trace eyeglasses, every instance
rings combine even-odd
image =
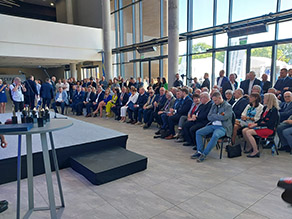
[[[290,98],[290,96],[284,96],[284,98]]]

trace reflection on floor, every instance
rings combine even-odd
[[[60,214],[64,218],[76,219],[83,218],[117,219],[130,218],[225,218],[292,218],[292,208],[282,201],[280,196],[283,190],[276,188],[278,178],[292,175],[292,156],[284,152],[277,156],[272,157],[269,149],[263,151],[260,159],[248,159],[244,156],[228,160],[225,153],[223,160],[219,160],[219,151],[213,150],[205,162],[198,163],[188,157],[194,152],[190,147],[185,147],[173,141],[169,141],[153,138],[155,127],[145,130],[138,126],[122,124],[110,119],[75,117],[79,119],[129,134],[129,139],[127,145],[128,149],[148,157],[149,166],[147,170],[101,186],[95,186],[71,169],[61,170],[61,178],[64,191],[66,208]],[[10,204],[8,210],[0,215],[0,219],[15,218],[16,198],[16,182],[0,185],[0,199],[7,199]],[[35,177],[35,202],[37,206],[47,205],[47,199],[45,177],[43,175]],[[27,209],[27,191],[26,180],[22,180],[22,213]],[[34,212],[31,218],[49,218],[49,212]],[[56,197],[57,203],[61,202]]]

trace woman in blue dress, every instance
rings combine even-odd
[[[0,79],[0,113],[5,113],[6,106],[7,100],[6,92],[5,92],[8,87],[6,83],[4,85],[2,79]]]

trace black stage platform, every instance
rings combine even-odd
[[[53,132],[54,140],[60,169],[71,167],[84,176],[93,184],[98,185],[138,172],[147,169],[147,158],[138,154],[126,150],[126,145],[128,137],[126,134],[68,117],[74,124],[69,128],[59,131]],[[11,182],[16,180],[17,160],[17,136],[7,136],[8,147],[5,149],[0,149],[0,169],[1,175],[0,180],[0,184]],[[44,170],[40,139],[40,135],[33,135],[32,139],[33,143],[34,175],[44,174]],[[25,136],[22,139],[22,178],[26,178],[26,151]],[[7,118],[11,117],[11,113],[0,114],[0,120],[3,124]],[[61,114],[57,117],[63,117]]]

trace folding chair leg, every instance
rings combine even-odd
[[[224,141],[221,142],[220,155],[220,159],[222,159],[223,145]]]

